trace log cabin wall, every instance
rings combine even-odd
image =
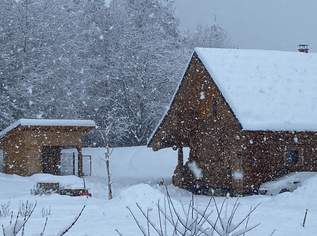
[[[237,187],[232,180],[232,168],[236,163],[237,151],[239,148],[239,141],[235,139],[235,134],[240,131],[240,125],[216,86],[211,79],[209,74],[198,58],[194,55],[193,63],[194,67],[192,71],[189,71],[188,78],[195,82],[194,84],[195,90],[191,99],[197,101],[195,108],[194,114],[195,125],[190,135],[190,157],[185,169],[189,169],[190,162],[195,161],[198,166],[202,169],[203,178],[197,183],[211,189],[219,191],[223,190],[227,191]],[[196,181],[189,170],[187,175],[191,176],[187,184],[190,184]]]
[[[182,167],[178,166],[175,171],[173,178],[174,184],[187,189],[191,189],[196,182],[209,188],[231,189],[236,187],[232,180],[231,174],[233,165],[237,163],[236,157],[240,146],[240,141],[235,138],[240,131],[240,125],[230,108],[222,96],[217,87],[210,78],[209,74],[201,62],[196,55],[194,55],[189,66],[172,105],[163,122],[161,127],[151,142],[153,147],[157,149],[170,145],[181,146],[190,146],[190,152],[189,161]],[[200,169],[201,167],[204,177],[198,181],[193,175],[189,167],[194,160]],[[170,144],[164,140],[168,141],[173,140]],[[169,138],[173,135],[173,139]]]
[[[82,143],[81,139],[82,135],[89,132],[91,128],[79,127],[37,127],[31,126],[33,127],[19,127],[12,131],[9,135],[5,137],[3,141],[4,153],[5,173],[23,175],[21,176],[33,175],[31,174],[42,172],[42,151],[44,146],[58,147],[56,146],[65,147],[73,147],[82,148]]]
[[[243,167],[245,174],[245,191],[251,191],[258,188],[262,183],[282,176],[291,172],[302,171],[317,171],[317,132],[287,132],[253,131],[241,131],[241,137],[243,141]],[[298,160],[288,160],[289,156],[292,152],[298,155]]]
[[[10,133],[7,137],[3,139],[2,144],[3,142],[4,160],[4,172],[10,174],[17,174],[26,175],[27,171],[26,172],[27,166],[28,164],[26,159],[19,157],[24,157],[25,144],[22,137],[21,139],[22,132],[19,130],[15,130],[17,131]]]
[[[295,171],[317,171],[317,132],[283,132],[261,131],[244,131],[219,89],[198,57],[194,54],[176,95],[167,114],[149,144],[155,150],[173,146],[178,147],[189,146],[190,150],[189,161],[183,166],[177,166],[174,173],[173,182],[176,186],[191,190],[197,183],[207,189],[220,189],[220,194],[228,191],[236,194],[251,193],[256,192],[262,183]],[[190,165],[194,160],[203,173],[203,178],[197,179],[190,169]],[[289,163],[287,159],[290,152],[298,153],[299,160],[295,163]]]

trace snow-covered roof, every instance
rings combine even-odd
[[[20,119],[15,122],[0,132],[0,138],[4,137],[4,136],[12,130],[18,127],[19,126],[55,126],[76,127],[96,127],[95,121],[91,120],[77,120],[57,119]]]
[[[194,50],[206,68],[240,122],[244,130],[261,130],[284,131],[317,131],[317,54],[313,53],[285,52],[279,51],[257,50],[225,49],[197,48]]]

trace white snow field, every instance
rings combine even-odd
[[[37,202],[37,207],[25,230],[25,236],[39,235],[42,230],[45,219],[42,214],[44,209],[51,209],[45,235],[56,235],[67,225],[72,221],[84,204],[86,208],[75,226],[65,235],[88,236],[106,236],[119,235],[115,232],[116,228],[125,236],[138,236],[142,234],[135,224],[126,207],[130,206],[135,212],[137,217],[142,219],[134,204],[138,202],[144,209],[149,208],[154,221],[157,220],[156,207],[157,200],[164,202],[165,195],[164,188],[158,184],[162,177],[167,181],[171,196],[175,201],[175,205],[179,207],[180,203],[187,204],[191,198],[191,194],[184,190],[174,187],[170,184],[173,171],[176,164],[177,153],[171,150],[163,150],[155,153],[145,147],[132,147],[128,148],[118,148],[114,150],[112,157],[113,192],[115,197],[111,200],[107,200],[107,195],[104,169],[105,165],[102,159],[104,149],[85,149],[84,153],[93,153],[93,176],[86,177],[86,185],[92,194],[91,198],[62,196],[56,194],[41,196],[30,195],[30,191],[38,181],[52,181],[68,187],[79,187],[83,184],[80,178],[73,176],[55,176],[44,174],[38,174],[28,177],[23,177],[12,175],[0,174],[0,204],[10,203],[10,209],[17,212],[22,201]],[[291,175],[287,178],[282,178],[280,186],[297,181],[301,182],[294,191],[270,196],[267,195],[240,197],[240,207],[237,213],[237,219],[245,215],[251,206],[261,204],[249,221],[249,225],[261,224],[246,236],[312,236],[317,235],[317,173],[301,173]],[[209,202],[209,196],[196,196],[196,207],[201,208]],[[9,225],[10,216],[0,217],[0,225]],[[301,227],[306,209],[308,209],[307,219],[305,227]],[[276,189],[276,182],[268,184],[263,187]],[[229,207],[233,205],[236,198],[229,198]],[[220,203],[224,198],[217,196],[216,200]]]

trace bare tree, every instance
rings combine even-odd
[[[99,131],[100,134],[102,139],[106,146],[105,156],[106,168],[107,174],[108,192],[108,199],[111,200],[113,196],[112,195],[112,183],[110,165],[110,160],[113,150],[110,145],[109,137],[109,133],[110,133],[112,126],[112,122],[106,129],[100,130]]]

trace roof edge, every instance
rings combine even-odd
[[[179,81],[174,93],[170,102],[162,116],[157,125],[150,136],[147,143],[147,147],[151,147],[153,139],[156,134],[160,129],[162,124],[167,116],[169,111],[173,104],[179,90],[182,83],[189,68],[191,63],[190,63],[195,55],[197,55],[194,50],[192,53],[190,58],[187,63],[181,80]]]
[[[87,127],[96,128],[96,125],[95,121],[91,120],[82,120],[62,119],[19,119],[4,129],[0,132],[0,140],[13,130],[20,126],[28,126],[28,127],[32,126],[55,127]]]

